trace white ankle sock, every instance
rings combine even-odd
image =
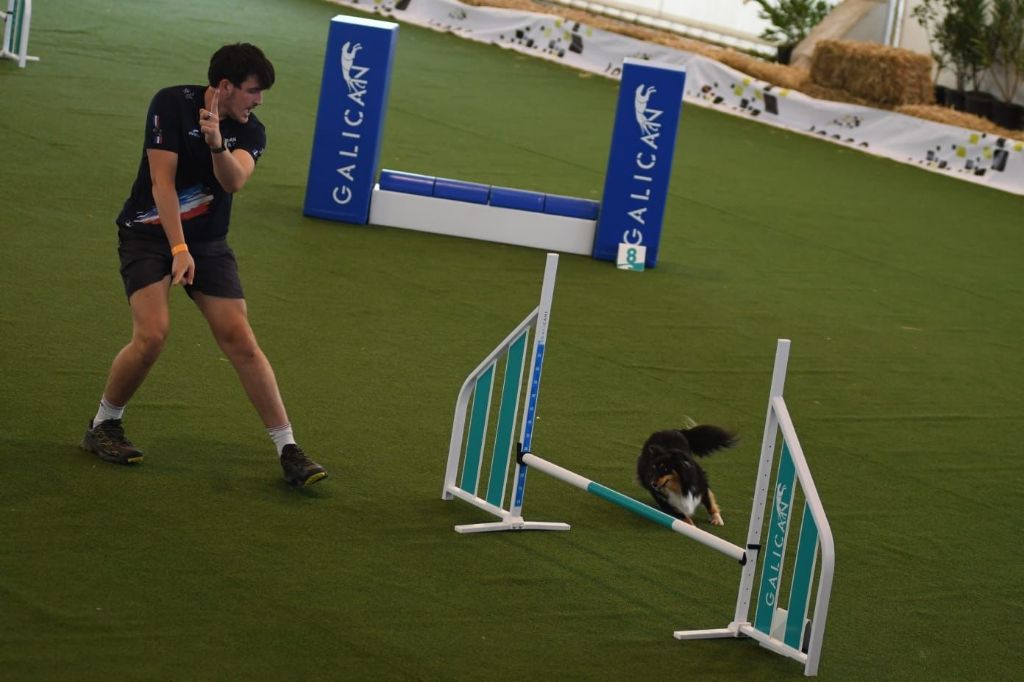
[[[121,419],[125,410],[125,406],[117,406],[110,403],[105,398],[101,398],[101,400],[98,411],[92,422],[92,428],[95,428],[101,422],[112,419]]]
[[[267,432],[270,436],[276,445],[279,457],[281,456],[284,447],[289,444],[295,444],[292,428],[290,423],[277,427],[268,428]]]

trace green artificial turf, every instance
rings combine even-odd
[[[545,255],[539,251],[413,232],[316,221],[301,215],[328,20],[343,9],[320,0],[83,1],[36,4],[29,48],[42,59],[24,69],[0,62],[0,378],[0,670],[4,679],[797,679],[802,668],[747,641],[676,642],[672,630],[726,626],[732,614],[739,567],[712,551],[535,472],[527,488],[527,518],[571,522],[570,533],[457,536],[451,526],[488,519],[466,504],[439,500],[454,400],[465,374],[536,304]],[[641,500],[634,459],[647,433],[693,418],[739,429],[743,444],[706,462],[727,525],[715,533],[744,542],[777,337],[793,339],[786,396],[837,542],[836,574],[820,672],[822,680],[1012,680],[1024,665],[1016,635],[1021,607],[1024,374],[1021,362],[1023,199],[688,105],[683,114],[659,266],[640,275],[576,255],[561,258],[534,443],[537,454]],[[269,133],[269,150],[235,205],[231,240],[240,260],[253,326],[276,371],[299,441],[332,475],[307,492],[285,486],[269,440],[198,313],[181,291],[173,292],[171,336],[163,356],[125,414],[129,435],[147,451],[143,466],[109,466],[76,447],[99,399],[107,368],[131,330],[117,269],[115,218],[139,161],[146,105],[158,87],[202,80],[212,50],[239,39],[256,42],[273,58],[279,78],[259,113]],[[401,26],[382,156],[383,167],[599,199],[617,84],[453,36]]]

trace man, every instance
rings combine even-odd
[[[265,128],[252,112],[262,101],[262,92],[274,85],[274,68],[259,48],[246,43],[223,46],[211,58],[208,74],[209,86],[175,86],[158,91],[149,107],[143,157],[131,193],[118,217],[121,272],[132,316],[133,337],[114,359],[98,411],[82,441],[82,447],[109,462],[128,464],[142,462],[143,454],[125,436],[122,421],[124,409],[160,355],[169,330],[169,298],[171,287],[181,284],[206,319],[217,342],[237,372],[243,387],[277,448],[285,480],[292,485],[309,485],[328,476],[323,467],[309,459],[296,443],[271,365],[259,346],[247,319],[247,310],[234,255],[226,240],[233,194],[245,186],[266,146]]]

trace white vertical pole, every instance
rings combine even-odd
[[[883,44],[893,47],[899,47],[899,40],[900,38],[898,28],[901,28],[901,18],[904,8],[904,0],[889,0],[888,4],[887,17],[884,36],[883,37]]]
[[[903,25],[907,15],[909,6],[906,0],[897,0],[898,9],[895,14],[895,18],[893,30],[893,47],[903,47]]]
[[[16,0],[8,0],[6,13],[4,15],[4,20],[3,41],[0,45],[0,57],[9,55],[8,47],[10,46],[13,25],[15,20],[14,12]]]
[[[520,439],[523,449],[528,451],[531,447],[539,396],[540,382],[550,318],[559,257],[557,253],[548,253],[547,255],[536,324],[534,334],[533,355],[531,359],[528,388]],[[525,487],[527,468],[517,460],[513,477],[513,486],[510,510],[512,518],[521,517]]]
[[[22,5],[22,16],[17,17],[20,33],[20,44],[18,47],[18,64],[20,68],[25,68],[28,57],[28,48],[29,32],[31,17],[31,0],[23,0]]]
[[[757,566],[760,562],[761,552],[753,548],[760,543],[766,505],[768,497],[778,424],[773,405],[773,398],[783,396],[790,345],[789,339],[778,339],[776,354],[761,450],[761,455],[755,487],[755,494],[752,506],[746,546],[748,560],[742,569],[733,624],[749,623],[749,610],[753,585]]]
[[[450,440],[448,457],[444,482],[441,498],[445,500],[453,499],[449,489],[455,485],[458,469],[461,459],[461,452],[465,428],[466,417],[470,398],[472,394],[472,387],[475,377],[471,375],[466,380],[461,388],[457,400],[453,420],[452,434]]]

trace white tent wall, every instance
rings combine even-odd
[[[641,24],[664,28],[697,38],[767,54],[771,52],[766,41],[758,37],[770,24],[758,17],[759,9],[756,3],[746,0],[554,0],[560,4],[636,21]],[[911,13],[923,0],[844,0],[837,3],[833,13],[848,13],[861,7],[865,10],[852,13],[857,15],[856,21],[845,25],[840,21],[841,30],[828,32],[827,39],[846,39],[890,45],[929,55],[932,51],[927,34]],[[808,44],[805,50],[795,49],[794,56],[800,66],[808,67],[813,44]],[[949,87],[956,86],[953,74],[947,70],[937,74],[937,83]],[[999,94],[989,76],[982,82],[982,89],[994,94]],[[1024,105],[1024,87],[1013,101]],[[802,52],[806,53],[800,62]]]
[[[767,56],[774,55],[774,45],[760,37],[761,33],[770,26],[769,22],[758,17],[760,7],[748,0],[553,0],[559,4],[633,22],[643,25],[669,30],[694,39],[703,40],[747,51],[757,52]]]

